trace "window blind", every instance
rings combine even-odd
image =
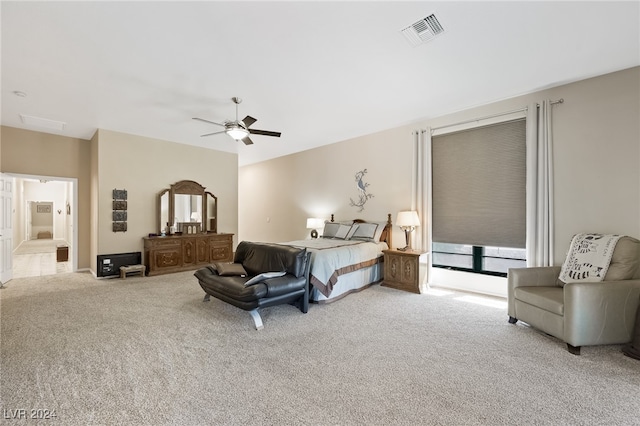
[[[525,118],[432,137],[432,229],[434,242],[517,248],[525,248],[526,234],[526,125]]]

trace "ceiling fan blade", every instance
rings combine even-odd
[[[246,116],[242,121],[247,128],[257,121],[258,120],[250,116]]]
[[[224,127],[224,124],[217,123],[212,121],[200,118],[195,117],[192,119],[208,123],[213,124]]]
[[[261,130],[253,129],[248,129],[249,133],[252,134],[270,136],[279,137],[281,136],[281,132],[277,132]]]
[[[247,136],[242,139],[242,143],[243,141],[245,145],[249,145],[253,144],[253,141],[248,137],[250,136]]]
[[[225,131],[227,130],[222,130],[224,131],[220,131],[211,133],[204,134],[200,136],[203,137],[219,134],[227,132]]]

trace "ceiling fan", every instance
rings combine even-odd
[[[242,121],[238,120],[238,106],[243,100],[237,97],[233,97],[232,100],[236,105],[236,117],[235,121],[225,120],[224,123],[218,123],[208,120],[195,117],[192,119],[224,127],[225,129],[221,131],[209,133],[200,136],[203,137],[224,133],[225,133],[237,141],[242,141],[246,145],[254,144],[253,143],[249,136],[250,134],[257,135],[263,135],[267,136],[280,137],[282,133],[278,132],[253,129],[248,128],[258,120],[250,116],[246,116]]]

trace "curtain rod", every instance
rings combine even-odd
[[[452,127],[456,126],[470,123],[489,119],[493,118],[512,114],[520,112],[527,111],[529,107],[520,108],[515,110],[495,114],[474,119],[467,120],[451,124],[431,128],[431,132],[445,128]],[[564,102],[563,97],[558,100],[554,101],[550,101],[550,105],[560,104]],[[539,106],[539,104],[536,105]]]

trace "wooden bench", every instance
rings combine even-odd
[[[139,272],[144,278],[146,270],[146,269],[145,265],[129,265],[127,266],[121,266],[120,269],[120,277],[121,279],[125,279],[128,273],[134,273]]]

